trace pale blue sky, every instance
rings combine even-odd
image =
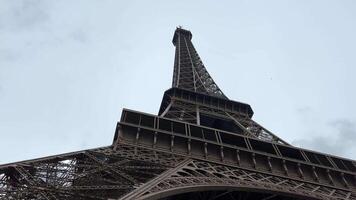
[[[285,140],[295,145],[356,159],[356,128],[355,95],[356,13],[356,1],[297,0],[263,1],[89,1],[74,1],[0,0],[0,163],[4,163],[108,145],[112,142],[116,122],[120,118],[122,107],[156,114],[164,91],[170,87],[173,69],[174,49],[171,40],[176,26],[181,25],[193,32],[193,43],[214,80],[230,99],[249,103],[255,111],[254,119]]]

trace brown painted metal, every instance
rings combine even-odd
[[[175,32],[173,40],[176,50],[172,88],[165,92],[158,116],[124,109],[116,129],[113,144],[109,146],[2,165],[0,167],[0,199],[143,199],[160,199],[164,200],[179,199],[246,199],[270,200],[295,199],[336,199],[356,200],[356,161],[292,146],[253,120],[253,111],[250,105],[230,100],[226,97],[209,75],[191,42],[192,36],[191,32],[178,27]]]

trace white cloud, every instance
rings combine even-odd
[[[157,113],[164,90],[170,87],[173,68],[174,48],[171,42],[173,32],[176,26],[182,24],[193,32],[193,42],[212,76],[227,96],[249,103],[254,109],[257,120],[287,141],[301,141],[313,148],[355,158],[355,154],[345,147],[355,145],[354,130],[356,115],[353,111],[356,96],[353,92],[355,83],[355,65],[356,27],[349,25],[355,22],[355,5],[351,3],[315,1],[305,4],[298,3],[268,2],[251,3],[230,1],[223,4],[212,1],[184,2],[100,1],[26,1],[6,0],[0,2],[0,134],[2,141],[0,148],[0,163],[9,162],[110,144],[114,133],[115,123],[120,118],[121,109],[125,107],[151,113]],[[323,133],[334,136],[333,142],[328,142]],[[335,122],[335,119],[347,119],[343,122]]]

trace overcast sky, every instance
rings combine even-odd
[[[96,147],[111,145],[116,123],[120,118],[122,109],[126,108],[156,114],[164,91],[170,87],[173,70],[174,50],[171,40],[176,26],[181,25],[193,33],[193,43],[214,80],[230,99],[249,103],[255,111],[254,119],[279,136],[294,145],[356,159],[356,96],[355,91],[356,59],[356,1],[299,0],[295,1],[195,1],[94,1],[82,0],[72,1],[0,0],[0,164]]]

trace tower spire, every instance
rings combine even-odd
[[[176,28],[172,41],[176,48],[175,54],[174,71],[172,85],[174,87],[183,89],[195,92],[209,95],[227,99],[227,98],[219,88],[207,71],[203,63],[193,45],[191,41],[192,37],[192,33],[188,30],[184,29],[180,26]]]
[[[175,52],[174,71],[173,75],[172,88],[166,91],[162,101],[159,113],[161,117],[171,118],[182,121],[219,129],[268,141],[272,141],[277,143],[288,144],[270,131],[264,128],[256,122],[252,120],[253,111],[250,105],[243,103],[229,100],[220,89],[209,74],[193,45],[191,41],[192,37],[192,33],[188,30],[184,29],[180,26],[176,28],[172,41],[176,48]]]

